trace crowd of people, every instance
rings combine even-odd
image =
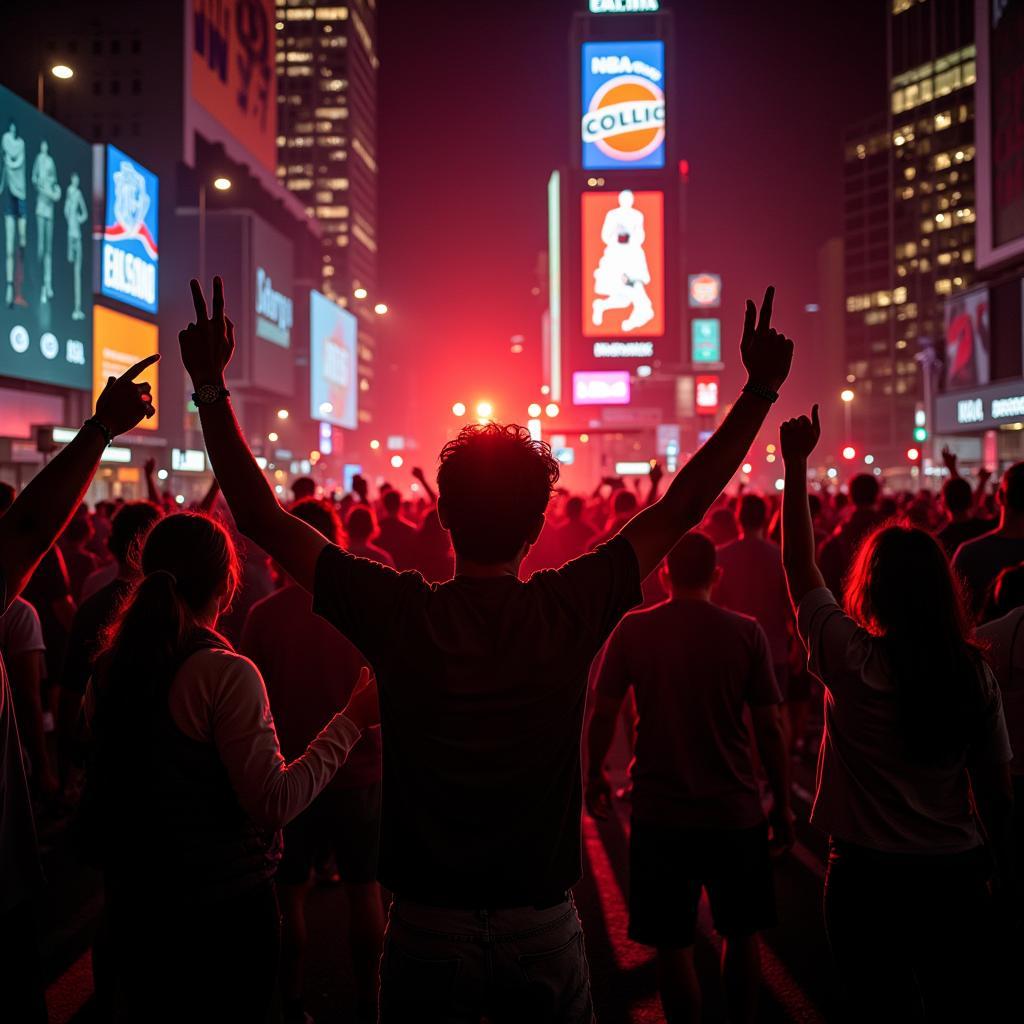
[[[666,485],[659,466],[634,486],[606,477],[587,495],[563,490],[551,451],[518,426],[470,425],[441,451],[438,472],[327,494],[303,477],[283,507],[250,453],[232,410],[223,375],[235,343],[218,278],[211,309],[194,281],[195,320],[179,336],[217,483],[197,507],[185,512],[159,491],[148,465],[148,501],[82,503],[106,443],[153,412],[143,361],[109,384],[80,432],[23,491],[0,487],[0,1008],[6,1020],[46,1020],[32,912],[43,885],[32,808],[58,808],[73,818],[76,855],[101,871],[105,907],[92,954],[98,1015],[107,1020],[265,1020],[275,1005],[286,1023],[311,1021],[304,1002],[305,906],[314,878],[335,877],[344,889],[358,1020],[591,1022],[594,1015],[584,937],[571,893],[581,874],[580,816],[614,812],[608,756],[619,728],[633,757],[622,799],[630,818],[629,936],[656,951],[659,993],[667,1022],[700,1021],[702,997],[694,960],[698,902],[705,891],[723,944],[722,981],[732,1022],[757,1019],[761,933],[778,921],[773,862],[793,845],[792,759],[817,756],[817,781],[810,821],[829,836],[823,904],[827,934],[852,1021],[1013,1020],[1004,1000],[1021,908],[1018,884],[1024,861],[1024,714],[1024,463],[1007,468],[993,493],[986,473],[970,483],[948,451],[942,492],[884,493],[875,474],[809,491],[808,464],[820,434],[816,412],[782,424],[783,495],[726,489],[760,431],[789,372],[794,344],[771,327],[773,292],[746,308],[741,354],[749,380],[715,434]]]

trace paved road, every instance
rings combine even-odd
[[[575,893],[585,930],[600,1024],[652,1024],[663,1019],[657,999],[652,951],[628,941],[625,897],[628,836],[628,805],[617,801],[615,815],[606,822],[584,821],[585,876]],[[824,841],[805,824],[798,825],[799,843],[793,855],[778,861],[777,874],[781,924],[765,937],[762,1018],[766,1023],[841,1021],[840,1000],[819,913]],[[83,1024],[94,1021],[89,947],[100,903],[96,876],[75,865],[62,828],[42,830],[51,889],[41,912],[42,939],[49,983],[47,996],[53,1024]],[[332,887],[315,888],[308,905],[313,949],[308,974],[308,1006],[319,1024],[350,1022],[353,991],[341,937],[347,909],[343,890]],[[702,907],[697,959],[705,987],[705,1022],[724,1021],[723,1003],[717,982],[717,958],[720,947],[705,903]],[[798,782],[809,785],[809,768],[798,769],[797,806],[805,822],[808,808]]]

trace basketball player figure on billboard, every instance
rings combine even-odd
[[[605,248],[594,274],[595,293],[603,298],[594,299],[592,317],[595,326],[600,326],[607,310],[633,308],[621,325],[623,332],[633,331],[654,319],[655,311],[646,290],[651,279],[646,255],[643,246],[646,238],[643,213],[634,208],[634,195],[629,189],[618,194],[618,205],[606,214],[601,231],[601,238]]]
[[[24,252],[27,242],[26,211],[26,147],[24,138],[18,136],[16,125],[12,120],[0,143],[2,154],[2,169],[0,173],[0,194],[2,201],[4,224],[6,292],[5,301],[8,307],[26,304],[21,295],[15,295],[15,270],[17,249],[22,251],[22,271],[24,271]]]
[[[52,257],[55,204],[61,197],[61,189],[57,181],[57,172],[55,163],[48,150],[48,144],[45,140],[40,143],[40,150],[34,162],[32,172],[32,182],[37,191],[36,213],[37,233],[37,259],[42,269],[41,303],[45,304],[53,297],[52,276]]]
[[[82,226],[90,216],[80,186],[79,175],[73,171],[70,182],[65,191],[64,215],[67,223],[67,261],[72,264],[74,295],[74,309],[71,315],[73,320],[83,320],[85,315],[82,309],[82,261],[83,257],[82,238]]]

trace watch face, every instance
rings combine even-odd
[[[197,391],[197,396],[200,402],[209,404],[216,401],[220,394],[220,389],[213,385],[201,385]]]

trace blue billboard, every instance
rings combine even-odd
[[[664,43],[658,40],[627,42],[586,42],[582,44],[581,123],[582,165],[584,169],[609,170],[636,168],[661,168],[665,166],[665,138],[666,124]]]
[[[312,419],[349,429],[355,429],[358,424],[357,321],[355,316],[324,295],[314,290],[310,294],[310,415]]]
[[[112,145],[106,145],[105,214],[101,251],[101,294],[151,313],[158,312],[158,177]]]

